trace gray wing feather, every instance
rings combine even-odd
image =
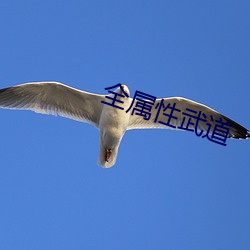
[[[0,107],[2,108],[24,110],[31,110],[40,113],[45,114],[58,115],[83,122],[91,123],[98,127],[99,121],[103,106],[104,105],[100,102],[105,100],[105,95],[99,95],[78,90],[57,82],[35,82],[33,83],[27,83],[4,89],[0,89]]]

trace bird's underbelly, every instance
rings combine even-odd
[[[125,113],[124,110],[120,110],[113,107],[105,107],[101,116],[99,129],[100,127],[100,135],[103,146],[110,148],[112,148],[118,145],[119,145],[120,142],[126,130],[129,120],[129,114]]]
[[[114,148],[120,141],[124,134],[124,131],[121,127],[120,129],[116,128],[112,127],[114,128],[105,129],[101,132],[102,140],[103,143],[104,141],[105,147],[111,148]]]

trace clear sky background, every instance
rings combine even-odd
[[[121,144],[117,164],[112,169],[103,169],[97,165],[99,142],[98,130],[90,125],[58,117],[41,115],[28,111],[0,110],[1,131],[0,150],[0,248],[6,250],[23,249],[27,250],[54,249],[120,249],[221,250],[250,249],[250,141],[227,140],[228,145],[224,147],[198,137],[193,133],[164,130],[136,130],[127,132]],[[14,0],[0,2],[0,88],[32,81],[59,81],[74,87],[95,93],[106,94],[105,88],[121,82],[128,84],[132,96],[138,90],[157,97],[182,96],[206,104],[250,129],[249,97],[250,89],[250,1],[237,0],[181,1],[121,1],[117,0],[95,1],[57,1],[49,0],[38,1]]]

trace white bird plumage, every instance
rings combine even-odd
[[[149,120],[145,120],[144,117],[136,114],[131,115],[132,108],[126,113],[125,111],[131,106],[132,100],[128,87],[123,84],[114,91],[120,94],[124,91],[128,97],[124,97],[118,96],[117,99],[123,102],[122,106],[124,110],[119,109],[102,102],[111,102],[105,96],[113,97],[113,94],[107,95],[99,95],[79,90],[57,82],[35,82],[31,83],[27,83],[4,89],[0,89],[0,108],[30,110],[44,114],[58,115],[79,121],[90,123],[100,130],[100,146],[98,164],[106,168],[112,167],[116,162],[119,146],[124,135],[127,130],[136,129],[160,128],[167,129],[172,128],[154,121],[157,112],[156,108],[151,110],[151,116]],[[232,126],[228,135],[229,138],[245,139],[250,137],[250,132],[245,128],[225,116],[210,108],[202,104],[180,97],[163,98],[165,103],[170,103],[171,107],[175,103],[177,109],[184,111],[188,108],[196,111],[200,111],[208,116],[213,116],[214,120],[210,122],[211,124],[211,132],[215,124],[215,120],[222,118],[225,122],[229,121]],[[184,116],[181,112],[174,114],[178,118],[172,120],[171,124],[176,127],[181,126]],[[207,131],[208,127],[206,122],[199,121],[198,126],[198,130]],[[168,118],[160,113],[159,119],[166,123]],[[155,105],[159,104],[162,99],[156,99]],[[136,106],[137,101],[135,100],[133,107]],[[196,128],[190,124],[189,128]]]

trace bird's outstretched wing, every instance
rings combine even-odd
[[[250,132],[245,128],[232,120],[212,109],[202,104],[185,98],[179,97],[173,97],[171,98],[164,98],[163,101],[164,107],[158,114],[160,104],[162,103],[162,99],[157,99],[151,111],[151,116],[149,120],[145,120],[143,116],[136,115],[136,110],[132,116],[131,114],[128,130],[135,129],[148,129],[152,128],[173,129],[181,129],[185,128],[192,129],[199,131],[207,132],[212,133],[216,123],[221,120],[222,122],[227,123],[227,122],[233,127],[227,127],[230,129],[227,137],[240,139],[241,138],[244,139],[250,137]],[[198,117],[200,110],[201,112],[200,118],[207,121],[198,120],[200,122],[196,123],[197,119],[194,117]],[[171,113],[174,103],[175,105],[174,109],[177,109],[181,111],[174,110],[172,114],[175,118],[173,117],[169,120]],[[135,101],[133,107],[135,108],[138,101]],[[169,124],[174,127],[167,126],[168,121],[170,121]],[[164,112],[162,111],[169,105],[167,109]],[[166,124],[159,123],[159,121],[164,123]],[[197,129],[195,127],[197,123]],[[211,124],[210,128],[208,124]],[[189,115],[185,115],[185,113]],[[189,121],[189,125],[187,125]]]
[[[33,82],[19,85],[12,87],[0,89],[0,108],[27,110],[31,110],[40,113],[45,114],[58,115],[72,119],[93,124],[98,127],[99,121],[103,106],[104,105],[100,102],[105,100],[105,95],[99,95],[78,90],[57,82]]]

